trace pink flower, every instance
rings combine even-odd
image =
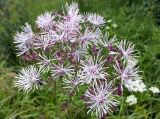
[[[38,36],[36,36],[36,39],[34,45],[35,49],[40,48],[42,48],[43,50],[47,50],[46,49],[51,47],[55,44],[56,40],[52,38],[52,36],[48,34],[42,34]]]
[[[82,67],[81,65],[82,70],[81,74],[81,78],[85,83],[90,84],[92,82],[97,83],[97,81],[101,80],[105,80],[105,77],[107,74],[105,70],[104,63],[106,61],[102,61],[102,58],[99,57],[99,53],[97,56],[98,57],[91,58],[93,57],[87,57],[86,60],[82,61],[81,63]]]
[[[116,40],[117,40],[116,36],[113,36],[111,39],[108,32],[106,32],[105,35],[104,35],[99,39],[97,41],[97,45],[98,43],[101,47],[102,46],[106,48],[113,46],[116,44]]]
[[[65,79],[63,80],[64,88],[65,88],[70,90],[70,94],[73,90],[77,89],[79,92],[79,88],[78,87],[83,84],[81,81],[80,76],[80,72],[77,72],[76,76],[75,77],[71,77],[67,79]]]
[[[105,83],[102,83],[98,85],[92,85],[92,87],[87,90],[85,94],[86,98],[87,98],[89,99],[84,102],[87,104],[87,108],[89,108],[89,111],[87,113],[91,112],[92,115],[95,112],[98,117],[100,118],[106,115],[108,113],[113,111],[111,110],[119,104],[119,103],[116,99],[114,94],[113,93],[115,89],[113,89],[113,87],[112,82],[107,83],[109,84]]]
[[[104,19],[104,17],[103,17],[98,14],[94,13],[89,13],[91,14],[88,14],[87,20],[91,23],[97,27],[99,27],[103,26],[106,22]]]
[[[44,12],[46,13],[39,15],[41,16],[38,16],[36,23],[38,27],[46,31],[47,31],[53,27],[54,23],[54,21],[53,21],[55,18],[56,17],[49,12]]]
[[[135,63],[136,65],[138,61],[137,58],[136,60],[137,56],[135,52],[136,52],[134,49],[134,44],[131,42],[127,42],[126,40],[122,40],[117,46],[119,49],[119,50],[122,54],[122,59],[124,59],[124,61],[128,63],[132,63],[134,65]]]
[[[80,41],[82,45],[86,47],[88,44],[93,43],[95,44],[100,37],[101,37],[101,33],[100,29],[96,29],[95,31],[91,30],[88,28],[87,27],[83,35],[80,36]]]
[[[17,32],[15,36],[14,37],[14,43],[15,43],[17,48],[19,52],[16,54],[19,56],[25,53],[30,50],[33,46],[34,38],[34,34],[32,30],[30,25],[27,23],[24,24],[26,25],[22,27],[23,32],[22,30],[22,32]]]
[[[116,64],[114,67],[117,73],[116,72],[117,77],[115,78],[120,79],[121,79],[122,83],[125,85],[127,85],[128,80],[142,79],[141,78],[141,76],[139,74],[140,70],[139,72],[139,68],[132,65],[129,65],[129,64],[125,67],[120,67],[120,65],[117,61]]]
[[[75,51],[71,52],[67,55],[69,55],[69,57],[71,57],[73,62],[79,62],[82,57],[85,56],[86,52],[86,50],[82,49],[78,49]]]
[[[37,64],[39,65],[40,69],[44,69],[45,71],[45,68],[48,72],[52,67],[52,62],[55,60],[52,55],[46,56],[44,52],[42,54],[38,54],[39,57],[37,58],[38,62]]]
[[[58,65],[54,65],[52,68],[52,77],[56,80],[60,78],[61,77],[69,78],[73,76],[74,74],[74,70],[73,66],[68,64],[66,66],[65,64],[65,68],[63,64],[60,65],[59,63]]]

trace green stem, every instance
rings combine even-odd
[[[56,79],[54,82],[53,92],[54,90],[54,96],[53,94],[54,100],[54,104],[56,105],[57,100],[56,99]]]

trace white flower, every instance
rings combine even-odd
[[[63,64],[60,65],[59,63],[58,65],[54,65],[52,68],[52,76],[55,80],[61,77],[61,76],[67,78],[69,78],[73,76],[74,72],[74,67],[71,65],[67,64],[66,63],[65,68]]]
[[[155,94],[156,93],[160,93],[160,92],[159,88],[155,87],[150,87],[149,90],[153,92]]]
[[[135,52],[137,51],[134,50],[134,46],[136,46],[131,42],[127,42],[126,40],[122,40],[117,46],[122,54],[122,59],[124,59],[124,61],[128,63],[128,62],[134,64],[132,65],[137,64],[138,60],[136,58],[138,57]]]
[[[107,22],[103,19],[105,18],[99,15],[100,14],[91,13],[89,14],[88,15],[87,20],[94,25],[98,27],[104,26],[103,25]]]
[[[119,103],[114,96],[116,96],[113,93],[115,89],[113,89],[113,86],[111,81],[110,83],[106,84],[108,83],[98,85],[94,85],[89,89],[86,91],[85,96],[89,99],[84,102],[88,105],[89,111],[87,113],[91,112],[92,115],[95,112],[98,117],[100,118],[104,116],[106,114],[113,111],[111,110],[119,104]]]
[[[98,38],[97,43],[103,46],[103,47],[107,47],[115,45],[116,40],[117,40],[116,36],[114,36],[111,38],[109,38],[109,32],[106,32],[105,35],[103,35],[99,40]]]
[[[26,92],[27,93],[31,91],[32,90],[34,91],[36,89],[41,88],[41,85],[46,84],[42,81],[41,80],[41,76],[42,70],[38,70],[35,66],[29,66],[25,68],[22,68],[20,71],[20,72],[16,77],[18,80],[14,82],[16,87],[18,87],[20,91],[21,90],[22,90]]]
[[[138,104],[137,103],[137,98],[133,95],[129,95],[131,96],[127,96],[126,102],[131,106],[132,105]]]
[[[15,42],[17,49],[18,47],[19,52],[17,54],[18,56],[22,55],[32,48],[33,46],[33,37],[34,35],[30,25],[27,23],[24,24],[26,25],[22,27],[23,32],[22,30],[22,32],[17,32],[15,36],[14,37],[14,44]]]
[[[49,30],[51,27],[52,29],[52,27],[54,23],[54,21],[53,21],[55,17],[54,15],[53,15],[49,12],[45,12],[45,13],[38,16],[36,23],[38,26],[40,28],[45,30]]]
[[[144,93],[142,92],[146,91],[146,86],[143,82],[143,81],[139,79],[134,79],[136,80],[132,79],[128,79],[130,80],[126,80],[125,83],[125,87],[130,91]]]
[[[83,61],[81,63],[82,67],[81,65],[82,70],[81,75],[81,79],[85,81],[84,82],[88,84],[92,82],[93,81],[94,83],[98,83],[96,82],[102,79],[105,80],[105,76],[108,74],[105,72],[105,68],[103,66],[105,61],[102,61],[102,57],[100,58],[98,53],[98,56],[93,58],[92,57],[88,57]]]

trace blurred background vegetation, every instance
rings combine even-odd
[[[67,95],[63,95],[61,90],[57,90],[58,94],[57,104],[55,105],[53,97],[54,93],[52,92],[53,87],[45,87],[42,91],[38,91],[34,93],[27,95],[17,91],[13,86],[13,82],[16,70],[20,65],[20,63],[15,54],[15,50],[13,42],[13,37],[16,31],[20,30],[21,25],[24,25],[26,21],[33,26],[38,15],[47,11],[62,10],[62,5],[65,5],[65,1],[70,3],[74,1],[79,3],[80,10],[83,12],[95,12],[104,16],[106,20],[110,19],[112,20],[111,24],[112,28],[108,30],[112,33],[110,34],[115,34],[122,39],[126,39],[135,43],[137,48],[140,53],[140,67],[143,72],[144,81],[148,86],[153,85],[160,87],[160,0],[0,0],[0,119],[91,119],[91,117],[87,115],[85,110],[81,101],[75,101],[78,96],[73,99],[72,100],[75,104],[69,103],[68,100],[71,100]],[[155,95],[155,96],[145,93],[147,94],[138,94],[139,101],[137,105],[132,107],[128,107],[125,104],[120,106],[120,111],[118,111],[114,114],[109,117],[112,119],[160,119],[160,95]],[[61,88],[60,86],[57,88]]]

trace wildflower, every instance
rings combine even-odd
[[[57,27],[58,32],[60,32],[64,34],[63,37],[64,40],[65,38],[65,41],[75,42],[77,38],[79,31],[80,27],[80,23],[82,19],[82,17],[79,13],[78,15],[79,12],[78,5],[77,3],[73,3],[70,5],[66,4],[67,16],[63,16],[62,18],[64,19],[62,20],[59,22],[58,21]]]
[[[126,81],[125,82],[125,87],[130,91],[144,93],[142,92],[146,91],[146,86],[143,82],[142,80],[138,79],[130,79]]]
[[[14,37],[14,44],[15,42],[17,49],[18,47],[19,52],[17,54],[18,56],[22,55],[32,48],[33,46],[33,39],[34,35],[30,25],[27,23],[24,24],[26,25],[22,27],[23,32],[22,30],[22,32],[17,32],[15,36]]]
[[[72,23],[74,22],[64,21],[63,22],[59,22],[57,26],[58,28],[58,30],[57,35],[62,38],[59,39],[64,39],[60,41],[66,41],[75,42],[77,38],[79,30],[78,31],[79,27],[78,29],[79,25],[76,25]]]
[[[67,4],[67,2],[65,6],[68,14],[70,16],[78,15],[79,11],[78,4],[74,2],[70,5]]]
[[[128,62],[133,64],[137,64],[138,60],[136,58],[137,56],[134,49],[134,44],[130,42],[125,41],[127,40],[122,40],[117,46],[122,54],[122,59],[124,59],[124,61],[128,63]]]
[[[95,45],[97,41],[101,36],[101,31],[98,27],[91,35],[90,33],[90,39]]]
[[[36,37],[35,49],[39,48],[43,48],[43,50],[45,50],[50,47],[54,45],[56,41],[57,40],[53,39],[51,35],[47,34],[43,35],[41,35]]]
[[[103,19],[105,18],[99,15],[100,14],[91,13],[89,14],[88,15],[87,20],[91,23],[97,27],[100,27],[102,26],[107,22]]]
[[[79,71],[75,77],[71,77],[67,79],[64,79],[63,82],[64,86],[65,84],[64,88],[71,90],[69,91],[71,92],[75,89],[77,88],[78,92],[79,90],[78,86],[82,85],[84,83],[82,83],[80,78],[80,74]]]
[[[66,20],[70,22],[67,23],[70,23],[70,26],[76,26],[74,27],[79,26],[80,21],[81,23],[82,17],[79,13],[79,11],[78,4],[74,2],[70,5],[66,4],[66,6],[67,14],[68,14],[65,20],[66,22]]]
[[[107,31],[104,36],[102,36],[98,41],[97,39],[97,43],[101,45],[102,46],[108,48],[106,47],[110,47],[114,45],[115,45],[116,40],[117,40],[116,36],[114,36],[111,38],[109,38],[109,34]]]
[[[101,34],[101,33],[100,29],[96,29],[95,31],[89,30],[89,28],[86,28],[86,29],[83,35],[80,36],[80,40],[81,44],[86,46],[92,42],[96,43],[99,38],[100,38]]]
[[[131,106],[132,105],[138,104],[137,103],[137,98],[133,95],[129,95],[131,96],[127,96],[126,102]]]
[[[91,112],[92,115],[95,112],[98,117],[100,118],[104,116],[106,114],[113,111],[111,110],[119,104],[119,102],[115,99],[115,95],[113,93],[115,89],[113,89],[113,87],[112,82],[107,83],[109,84],[106,83],[98,85],[94,85],[86,91],[85,96],[85,97],[89,99],[84,102],[88,105],[89,111],[87,113]]]
[[[68,54],[72,59],[73,62],[77,62],[78,61],[79,62],[82,57],[86,54],[86,50],[82,49],[78,49],[75,51],[71,52]]]
[[[141,76],[139,74],[140,70],[139,72],[139,68],[132,65],[128,64],[127,65],[125,68],[121,68],[117,61],[116,60],[116,65],[114,67],[117,73],[117,78],[119,79],[120,78],[123,84],[126,85],[128,80],[142,79],[141,78]]]
[[[52,28],[52,27],[54,23],[54,21],[53,21],[55,17],[54,15],[53,15],[49,12],[45,12],[45,13],[38,16],[36,23],[38,27],[46,31],[47,31]]]
[[[55,79],[57,79],[61,77],[61,76],[67,78],[68,76],[68,78],[72,77],[74,73],[74,69],[72,65],[66,64],[65,68],[63,64],[57,64],[59,65],[54,65],[52,68],[52,77]]]
[[[34,90],[42,87],[40,86],[46,83],[41,80],[41,75],[42,71],[41,69],[39,70],[34,66],[30,65],[32,66],[25,67],[27,68],[22,68],[20,72],[16,77],[18,80],[14,82],[16,87],[18,87],[20,91],[21,90],[22,90],[26,92],[27,93],[31,91],[31,90],[35,91]]]
[[[128,64],[127,65],[126,67],[122,68],[120,67],[120,63],[119,65],[117,61],[116,60],[116,65],[114,67],[118,74],[118,78],[122,78],[120,79],[124,81],[128,79],[133,79],[139,77],[140,79],[139,72],[140,72],[138,67]]]
[[[77,2],[76,4],[74,1],[72,4],[66,4],[65,9],[62,13],[56,12],[54,15],[50,12],[46,12],[38,16],[36,22],[37,29],[37,33],[33,33],[30,25],[26,23],[26,25],[22,28],[23,32],[17,32],[14,38],[14,41],[19,51],[18,55],[23,55],[21,59],[25,59],[28,61],[34,60],[36,64],[39,68],[38,69],[34,66],[30,66],[22,69],[16,78],[20,79],[15,82],[15,86],[24,91],[28,93],[33,90],[41,88],[41,84],[42,85],[46,83],[41,80],[42,73],[49,75],[55,80],[63,78],[64,89],[68,90],[71,97],[76,90],[80,91],[80,86],[84,85],[82,92],[85,90],[85,93],[82,98],[85,102],[89,110],[88,113],[95,114],[100,118],[105,118],[106,114],[111,113],[119,103],[116,99],[116,96],[121,96],[123,93],[123,85],[130,91],[137,92],[142,92],[146,91],[146,85],[142,82],[140,72],[137,66],[137,59],[136,52],[134,49],[134,44],[125,40],[118,42],[116,36],[110,37],[108,31],[103,35],[101,31],[101,27],[106,23],[111,24],[105,28],[107,29],[112,27],[116,28],[118,26],[110,20],[105,21],[103,17],[98,14],[92,13],[86,15],[80,14]],[[130,105],[137,103],[137,99],[133,96],[127,97],[126,102]],[[149,89],[155,93],[160,93],[159,89],[152,88]],[[111,82],[107,83],[108,81],[118,79],[114,84]],[[118,87],[114,89],[113,85],[116,86]],[[104,50],[100,48],[105,48]],[[107,48],[109,50],[106,52]]]
[[[56,31],[58,32],[52,31],[50,35],[53,37],[52,41],[54,42],[52,43],[57,42],[62,42],[63,44],[63,41],[66,41],[66,37],[65,39],[66,35],[64,31],[62,32],[60,32]],[[54,39],[54,40],[53,41],[53,39]]]
[[[41,56],[41,54],[37,55],[40,57],[37,58],[38,62],[37,64],[39,65],[40,69],[44,69],[45,71],[45,68],[48,72],[50,68],[51,70],[52,65],[52,61],[54,61],[53,57],[50,55],[49,56],[49,57],[45,55],[44,51]]]
[[[155,94],[156,93],[160,93],[160,92],[159,88],[155,87],[150,87],[149,90],[153,92]]]
[[[93,81],[95,83],[97,83],[97,81],[102,79],[105,80],[105,76],[107,75],[105,71],[105,68],[103,67],[104,65],[104,61],[102,61],[102,57],[100,58],[98,53],[98,56],[93,58],[91,57],[87,57],[86,60],[82,61],[81,63],[82,67],[81,65],[82,70],[81,75],[81,79],[85,81],[84,82],[88,84],[92,82]]]

